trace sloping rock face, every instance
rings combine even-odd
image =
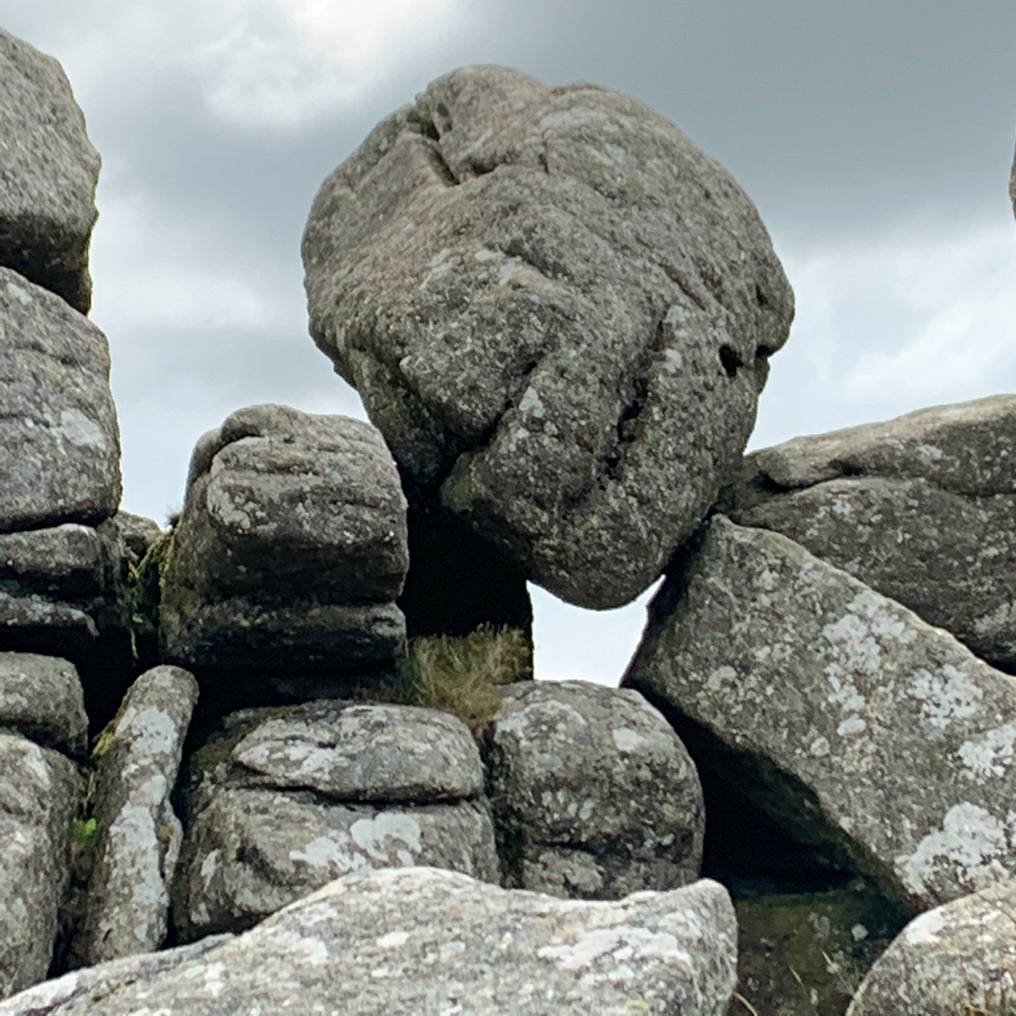
[[[97,215],[94,199],[101,159],[88,140],[83,116],[75,101],[68,81],[58,62],[0,29],[0,79],[5,83],[0,99],[0,161],[4,170],[4,185],[0,192],[0,264],[57,294],[83,314],[90,308],[91,284],[87,266],[88,241]]]
[[[1016,1012],[1016,946],[1016,881],[1009,880],[926,912],[911,922],[870,970],[848,1010],[848,1016],[953,1016],[958,1013],[987,1013],[1008,1016]]]
[[[496,883],[498,864],[490,808],[483,796],[483,773],[478,750],[465,724],[448,714],[409,706],[355,704],[327,701],[273,710],[252,710],[231,715],[222,734],[202,748],[191,762],[187,833],[174,911],[178,933],[185,941],[215,931],[241,930],[341,875],[380,867],[426,865],[458,870]]]
[[[850,859],[911,912],[936,906],[1016,872],[1016,768],[1014,764],[1016,680],[978,660],[955,639],[779,534],[739,527],[720,515],[712,519],[698,552],[684,574],[670,578],[653,603],[646,636],[624,680],[666,708],[700,768],[724,774],[801,841]]]
[[[573,681],[514,684],[502,690],[502,706],[485,738],[485,760],[507,885],[559,896],[592,899],[619,898],[636,891],[673,889],[699,878],[705,816],[698,776],[687,752],[664,718],[637,693]]]
[[[770,355],[784,344],[792,315],[792,294],[754,207],[730,176],[668,121],[634,99],[587,84],[551,88],[508,68],[470,66],[436,80],[415,102],[382,121],[353,156],[325,181],[311,210],[303,245],[312,336],[343,377],[356,387],[398,461],[414,504],[437,500],[502,549],[526,576],[571,603],[601,609],[627,603],[656,579],[676,545],[697,525],[735,464],[751,430]]]
[[[58,929],[58,913],[69,878],[70,827],[78,804],[78,777],[75,765],[58,751],[38,745],[20,735],[0,729],[0,840],[3,844],[3,863],[0,867],[0,999],[45,979],[50,965]]]
[[[182,840],[182,828],[169,799],[177,780],[184,739],[199,689],[192,675],[178,667],[162,666],[144,673],[131,688],[103,747],[96,777],[94,813],[98,835],[83,927],[73,946],[76,957],[87,965],[156,949],[163,944],[168,928],[169,895]]]
[[[849,572],[883,594],[906,605],[934,625],[945,628],[996,667],[1016,671],[1016,470],[1016,395],[1001,395],[961,404],[929,408],[893,420],[791,441],[747,456],[739,481],[723,493],[721,504],[734,521],[784,533],[821,558]]]
[[[689,1016],[722,1016],[734,985],[737,931],[729,898],[720,885],[706,881],[668,893],[642,893],[617,902],[556,901],[537,894],[505,891],[455,873],[416,868],[347,876],[286,909],[241,936],[77,972],[17,997],[0,1010],[6,1016],[72,1016],[95,1013],[93,998],[100,994],[104,1016],[124,1016],[154,1009],[168,1016],[205,1016],[256,1011],[343,1012],[362,1014],[467,1012],[481,1016],[523,1016],[650,1013]]]
[[[163,658],[196,671],[206,689],[205,674],[229,675],[218,690],[282,676],[303,677],[325,670],[334,685],[386,666],[405,648],[405,621],[394,602],[402,588],[408,562],[404,498],[395,466],[378,432],[368,424],[343,417],[309,415],[281,406],[256,406],[234,412],[221,427],[203,437],[194,451],[184,507],[161,573],[160,623]]]

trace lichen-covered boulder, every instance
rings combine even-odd
[[[72,946],[77,960],[86,965],[157,949],[163,944],[168,928],[169,892],[174,876],[182,839],[182,829],[170,799],[175,787],[185,738],[198,691],[194,677],[180,668],[162,665],[141,675],[130,689],[111,729],[103,734],[98,750],[101,756],[95,778],[93,813],[96,823],[95,861],[90,874],[84,922]]]
[[[561,901],[528,892],[509,892],[453,872],[415,868],[385,870],[340,878],[238,937],[227,937],[82,970],[22,994],[0,1009],[4,1016],[79,1016],[95,1013],[94,998],[101,998],[103,1016],[123,1016],[156,1010],[164,1016],[213,1016],[245,1012],[355,1013],[365,1016],[387,1016],[392,1013],[555,1016],[628,1016],[632,1013],[722,1016],[734,987],[737,930],[729,897],[719,884],[705,881],[667,893],[639,893],[618,902]]]
[[[503,689],[501,708],[485,735],[484,754],[506,884],[565,897],[593,899],[619,898],[635,891],[673,889],[699,878],[705,818],[698,776],[688,753],[663,716],[637,693],[576,681],[513,684]]]
[[[38,745],[20,735],[0,729],[0,841],[3,845],[3,862],[0,866],[0,1000],[44,979],[49,969],[58,930],[58,914],[69,879],[71,823],[77,811],[79,786],[76,766],[61,753]]]
[[[771,354],[784,345],[792,314],[792,294],[754,207],[729,174],[663,117],[634,99],[586,83],[550,88],[523,74],[502,67],[466,67],[434,81],[416,101],[385,118],[350,158],[325,181],[312,207],[303,244],[312,336],[356,390],[398,460],[414,503],[434,498],[507,553],[526,576],[571,603],[604,609],[630,601],[657,577],[676,546],[701,520],[746,443]]]
[[[738,481],[722,494],[723,508],[735,522],[782,532],[824,560],[844,569],[885,595],[905,604],[932,624],[946,629],[995,666],[1016,672],[1016,483],[1016,395],[999,395],[971,402],[925,409],[892,420],[814,436],[801,437],[747,456]]]
[[[379,433],[370,424],[344,417],[311,415],[281,406],[257,406],[239,410],[199,441],[192,460],[185,503],[161,571],[160,627],[164,658],[200,673],[228,674],[236,686],[275,676],[326,671],[335,682],[387,666],[405,647],[405,620],[395,604],[407,570],[405,503],[396,468]]]
[[[60,296],[79,312],[88,312],[92,287],[87,265],[89,239],[97,214],[94,200],[100,165],[99,156],[87,138],[84,119],[60,64],[23,41],[0,29],[0,159],[3,170],[3,185],[0,189],[0,266],[5,266]]]
[[[484,778],[478,750],[465,724],[446,713],[406,706],[321,701],[277,709],[244,711],[229,718],[222,734],[205,745],[190,763],[187,833],[174,907],[177,931],[186,940],[216,931],[243,929],[340,875],[381,867],[425,865],[452,869],[497,882],[498,865],[490,807],[483,796]]]
[[[75,757],[83,757],[87,746],[87,720],[80,678],[73,664],[63,659],[35,654],[2,652],[0,656],[0,728],[20,733],[42,747],[53,748]]]
[[[1016,1010],[1016,881],[1009,880],[925,912],[910,922],[875,964],[859,988],[846,1016],[955,1016],[962,1013],[1011,1016]]]
[[[0,393],[0,474],[5,478],[0,497],[0,532],[57,525],[68,521],[94,525],[111,515],[119,503],[121,492],[118,425],[109,382],[110,362],[106,338],[93,324],[51,293],[10,270],[0,267]]]
[[[951,636],[779,534],[738,526],[716,515],[684,572],[670,577],[653,602],[647,632],[623,682],[670,706],[673,721],[700,768],[737,786],[781,826],[832,859],[845,857],[875,880],[882,891],[912,912],[935,906],[1016,873],[1016,724],[1016,679],[983,663]]]

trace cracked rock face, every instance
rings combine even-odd
[[[413,499],[434,497],[515,560],[527,577],[570,602],[598,609],[631,601],[657,577],[675,546],[699,522],[745,446],[771,355],[784,344],[792,315],[792,295],[758,214],[733,179],[668,121],[634,99],[589,84],[551,88],[507,68],[471,66],[436,80],[415,102],[382,120],[356,153],[324,182],[311,211],[303,246],[312,335],[340,374],[356,387],[396,457]]]
[[[723,493],[720,504],[736,523],[782,532],[824,560],[847,571],[885,595],[903,603],[932,624],[946,629],[994,666],[1016,673],[1016,527],[1016,395],[1000,395],[969,402],[920,410],[892,420],[792,440],[747,456],[739,480]]]

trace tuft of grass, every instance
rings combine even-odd
[[[475,735],[490,723],[501,705],[500,686],[532,678],[531,650],[527,636],[520,629],[483,625],[465,637],[435,636],[415,639],[400,675],[401,695],[406,703],[447,711],[461,718]]]

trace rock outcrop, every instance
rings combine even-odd
[[[1016,680],[977,659],[951,636],[779,534],[737,526],[722,516],[714,517],[686,573],[672,576],[653,602],[647,634],[623,681],[665,707],[699,767],[724,773],[782,825],[834,861],[845,858],[878,881],[884,892],[914,913],[969,893],[1016,871],[1016,758]]]
[[[735,522],[784,533],[822,559],[853,574],[869,586],[911,608],[932,624],[946,629],[994,666],[1016,673],[1016,526],[1016,395],[999,395],[967,403],[929,408],[892,420],[795,440],[748,455],[737,483],[723,492],[722,507]]]
[[[101,160],[86,135],[84,117],[73,96],[70,85],[58,62],[0,28],[0,79],[5,83],[0,98],[0,160],[3,166],[3,186],[0,190],[0,264],[65,299],[74,309],[87,314],[92,293],[87,258],[91,230],[97,217],[94,197]]]
[[[356,387],[400,465],[412,503],[436,500],[505,552],[527,577],[572,603],[597,609],[625,604],[653,582],[678,544],[701,520],[746,443],[771,355],[784,344],[792,314],[792,294],[756,210],[731,177],[668,121],[634,99],[587,84],[551,88],[508,68],[472,66],[434,81],[415,102],[384,119],[353,156],[325,181],[311,210],[303,245],[312,335],[343,377]]]
[[[494,807],[506,884],[558,896],[592,899],[618,898],[642,889],[673,889],[699,878],[705,817],[697,772],[684,747],[664,718],[637,693],[573,681],[548,683],[517,683],[502,690],[502,706],[484,739],[489,791]]]
[[[346,876],[271,917],[248,933],[80,971],[0,1004],[2,1016],[94,1016],[94,997],[101,997],[103,1016],[128,1016],[155,1007],[166,1016],[218,1016],[223,1013],[275,1012],[297,1007],[300,1012],[354,1012],[362,1014],[469,1012],[478,1016],[541,1016],[549,1012],[566,1016],[680,1013],[684,1016],[722,1016],[735,979],[736,931],[731,903],[722,887],[707,880],[669,893],[640,893],[618,902],[557,901],[538,894],[508,891],[453,873],[417,867]]]
[[[312,702],[300,706],[234,713],[220,736],[211,740],[192,760],[189,783],[187,837],[175,910],[177,931],[185,940],[220,931],[245,929],[289,903],[343,875],[380,867],[424,865],[447,868],[497,882],[498,864],[489,806],[483,797],[484,776],[477,748],[466,726],[449,714],[397,705]]]

